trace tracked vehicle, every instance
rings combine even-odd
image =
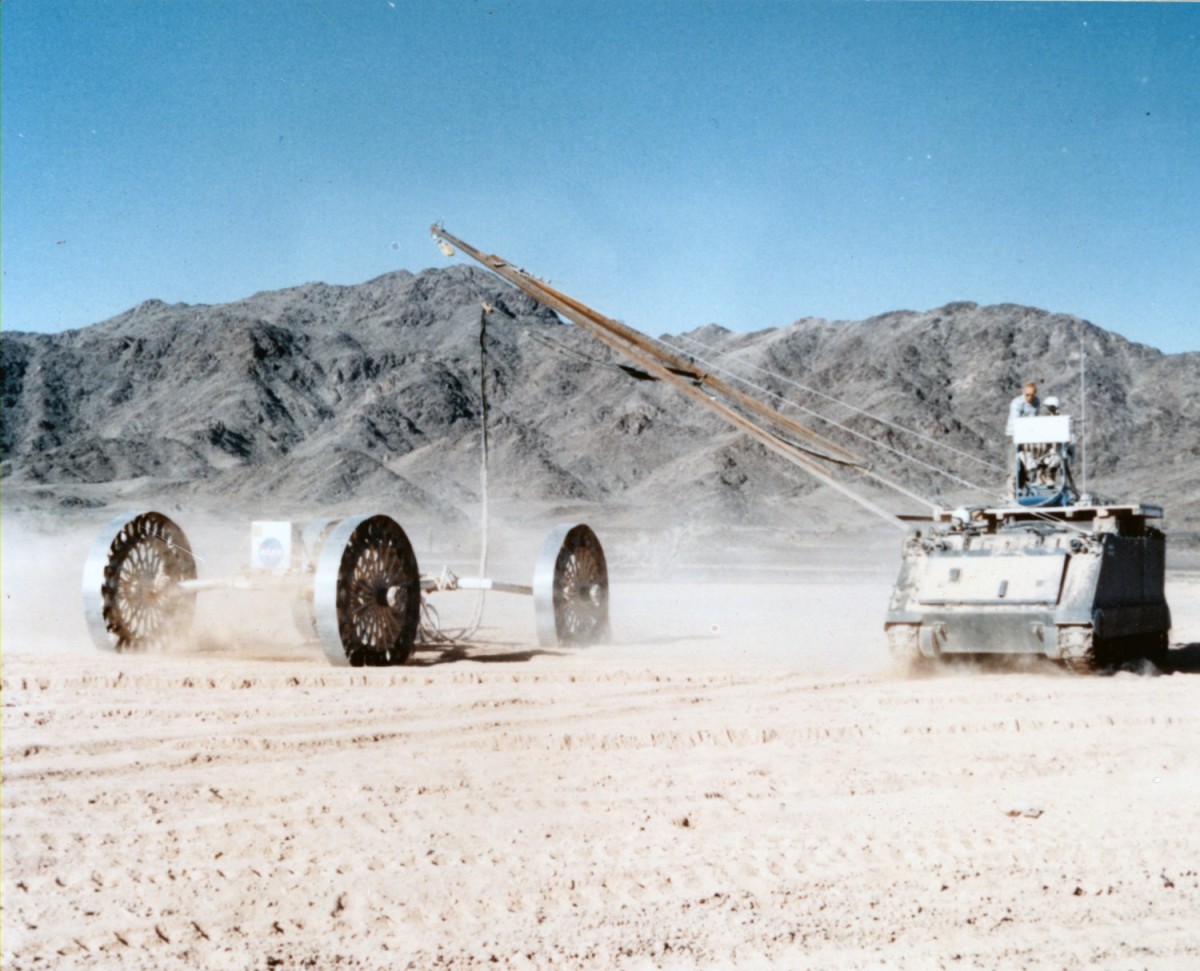
[[[892,653],[917,665],[954,656],[984,654],[1045,656],[1081,673],[1145,657],[1161,665],[1167,652],[1170,615],[1164,592],[1165,536],[1157,524],[1164,517],[1161,506],[1146,504],[1100,504],[1079,500],[1071,470],[1073,455],[1069,415],[1019,418],[1013,424],[1013,502],[1000,508],[966,507],[932,516],[930,528],[915,531],[904,544],[901,570],[889,604],[885,628]]]
[[[901,660],[921,667],[955,656],[1026,655],[1047,657],[1081,673],[1142,657],[1161,662],[1168,649],[1170,614],[1164,595],[1165,536],[1159,527],[1163,509],[1144,503],[1101,504],[1077,493],[1072,471],[1074,450],[1070,417],[1056,414],[1013,421],[1012,490],[998,502],[949,510],[883,474],[859,456],[760,399],[764,389],[718,363],[686,349],[656,340],[587,306],[500,257],[481,252],[435,224],[431,232],[449,257],[459,250],[569,320],[629,361],[634,376],[662,381],[716,413],[784,459],[909,534],[904,541],[901,568],[889,602],[884,625],[889,646]],[[921,513],[897,513],[883,507],[862,486],[882,486],[925,508]]]
[[[1170,615],[1164,594],[1165,535],[1152,523],[1163,516],[1160,506],[1139,505],[1079,506],[1035,512],[1023,507],[965,510],[940,515],[930,529],[917,531],[904,543],[902,567],[887,610],[886,631],[890,648],[895,655],[918,665],[958,655],[1043,655],[1081,673],[1144,657],[1161,665],[1167,652]]]

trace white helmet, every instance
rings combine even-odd
[[[1054,396],[1049,396],[1044,399],[1043,403],[1046,408],[1057,411],[1059,407],[1059,399]]]

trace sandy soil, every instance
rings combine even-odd
[[[965,668],[914,681],[888,666],[880,625],[890,577],[807,560],[807,574],[703,583],[615,583],[613,646],[570,652],[535,650],[528,602],[492,595],[480,645],[419,653],[410,668],[341,670],[285,634],[277,616],[230,600],[205,605],[188,653],[133,657],[98,654],[85,639],[72,584],[57,611],[38,604],[31,589],[54,570],[53,560],[5,576],[3,654],[3,967],[8,968],[533,968],[1154,969],[1200,967],[1200,750],[1200,677],[1190,673],[1077,678],[1046,668],[1000,672]],[[1184,669],[1200,647],[1200,578],[1174,575],[1169,590]]]

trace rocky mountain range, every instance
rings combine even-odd
[[[7,332],[0,339],[3,372],[2,493],[6,509],[90,507],[170,497],[177,503],[254,511],[400,509],[425,520],[453,519],[479,502],[481,396],[480,306],[490,301],[486,346],[490,494],[497,502],[534,502],[568,507],[597,505],[657,524],[682,521],[818,528],[859,523],[866,514],[661,384],[630,377],[607,349],[481,268],[456,265],[414,273],[401,270],[353,287],[314,283],[214,306],[147,302],[101,324],[53,335]],[[786,327],[739,335],[712,324],[663,339],[706,365],[743,378],[752,393],[793,413],[921,493],[948,501],[993,500],[1006,486],[1006,406],[1027,377],[1061,399],[1064,413],[1080,415],[1080,351],[1085,360],[1088,488],[1105,497],[1161,502],[1168,507],[1170,529],[1186,536],[1200,529],[1200,353],[1167,355],[1070,316],[1014,305],[984,306],[964,302],[922,312],[899,311],[855,323],[803,318]],[[885,500],[902,512],[914,504],[903,497]]]

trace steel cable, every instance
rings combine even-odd
[[[963,450],[860,408],[852,404],[814,388],[807,386],[784,375],[742,360],[739,364],[811,394],[844,407],[856,413],[900,432],[917,438],[931,445],[950,451],[963,458],[981,465],[993,471],[1003,471],[1002,467]],[[679,335],[678,339],[686,341],[710,352],[719,353],[717,349],[687,335]],[[809,412],[831,423],[835,423],[814,412]],[[679,352],[690,353],[679,347],[672,347]],[[669,346],[673,346],[667,341],[663,341]]]
[[[989,496],[996,495],[985,488],[953,473],[879,441],[869,436],[804,405],[790,401],[780,394],[757,384],[716,363],[694,355],[678,347],[672,348],[687,353],[709,370],[721,373],[759,393],[801,411],[872,445],[891,453],[899,458],[920,466],[928,471],[941,475],[962,486]],[[762,368],[756,368],[773,377],[787,381],[780,375],[774,375]],[[876,418],[865,411],[848,406],[869,418]],[[815,392],[832,401],[843,404],[830,396]],[[699,346],[704,347],[699,341],[692,341]],[[811,390],[797,384],[802,390]]]

